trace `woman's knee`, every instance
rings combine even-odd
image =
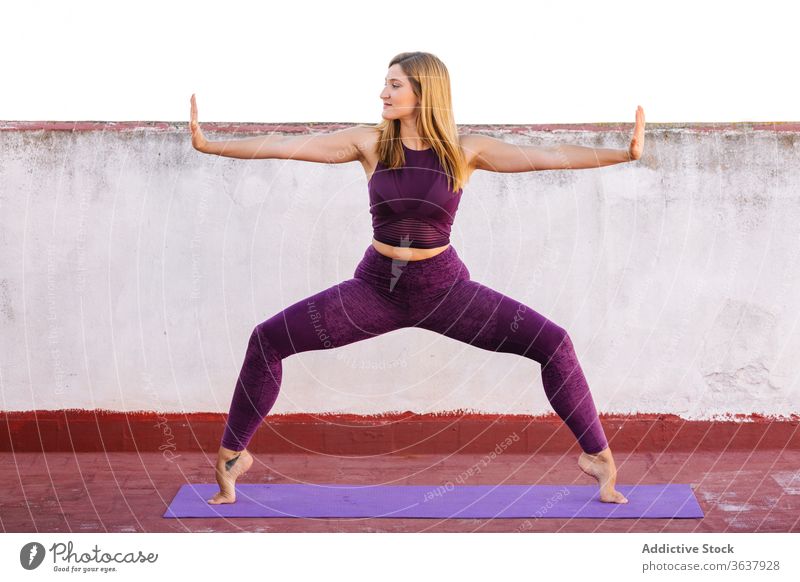
[[[279,344],[275,341],[276,333],[269,319],[255,326],[251,332],[249,340],[248,351],[261,355],[266,360],[284,359],[285,355],[278,347]]]
[[[557,351],[572,348],[571,339],[566,329],[551,322],[547,325],[545,341],[543,343],[543,348],[544,354],[548,359],[554,355]]]

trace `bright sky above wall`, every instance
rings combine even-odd
[[[796,73],[796,22],[789,2],[706,2],[675,0],[665,4],[636,1],[471,1],[402,0],[397,2],[306,0],[299,2],[223,2],[144,0],[133,2],[27,0],[3,6],[4,31],[0,38],[4,64],[0,120],[188,121],[191,94],[196,93],[200,122],[375,122],[381,119],[380,93],[389,59],[399,52],[420,50],[434,53],[445,62],[451,75],[456,123],[477,124],[633,122],[637,104],[644,107],[647,122],[800,121],[800,82]]]

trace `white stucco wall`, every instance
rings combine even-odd
[[[134,128],[104,124],[87,131],[25,130],[6,122],[0,132],[0,410],[68,408],[175,411],[227,411],[251,328],[284,307],[351,276],[372,237],[366,179],[360,163],[330,165],[278,160],[240,160],[200,154],[191,148],[184,123]],[[451,240],[475,279],[525,303],[570,331],[600,412],[667,413],[706,419],[728,414],[786,415],[799,412],[797,375],[800,250],[800,130],[755,130],[747,126],[650,126],[643,160],[596,169],[502,174],[477,171],[465,190]],[[405,329],[333,350],[297,354],[284,360],[282,391],[272,412],[474,411],[509,414],[550,412],[535,362],[515,355],[488,352],[421,329]],[[576,129],[473,128],[517,143],[627,147],[628,130],[588,126]],[[204,130],[213,139],[248,136]]]

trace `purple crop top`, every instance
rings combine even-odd
[[[374,238],[386,244],[399,247],[434,248],[449,244],[450,232],[460,200],[463,188],[455,194],[450,190],[447,176],[434,149],[413,150],[403,145],[406,165],[395,169],[387,169],[380,160],[368,183]]]

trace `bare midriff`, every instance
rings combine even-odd
[[[401,260],[413,261],[430,258],[437,255],[445,250],[451,245],[448,244],[443,246],[428,249],[408,247],[397,247],[380,242],[373,238],[371,243],[377,251],[390,258]]]

